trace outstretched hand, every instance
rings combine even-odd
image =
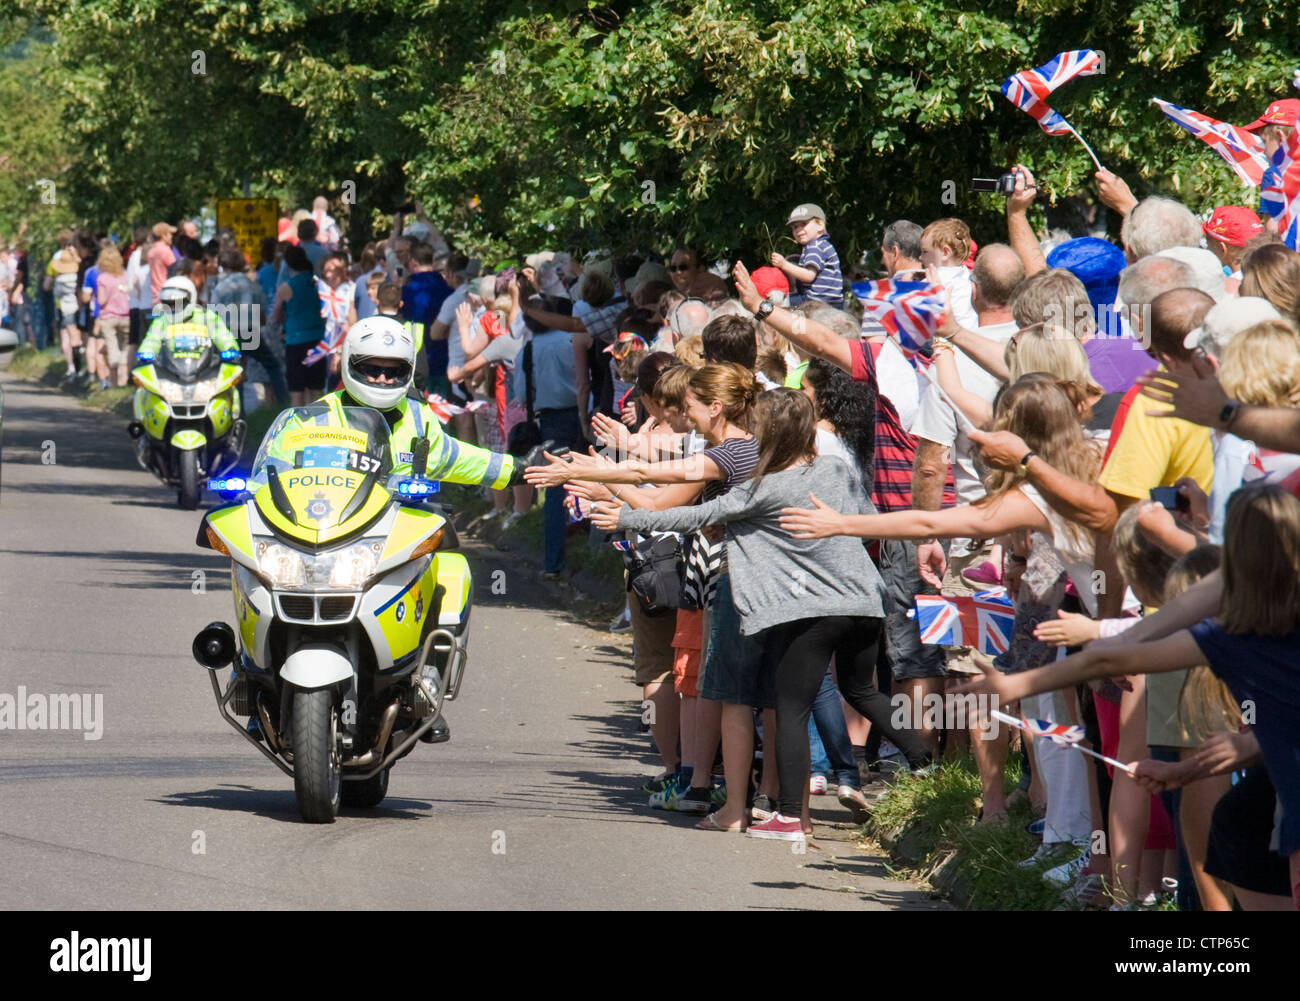
[[[780,513],[780,527],[795,537],[801,539],[813,539],[843,534],[843,522],[842,515],[819,500],[814,494],[810,493],[809,497],[814,506],[813,509],[790,507],[782,509]]]
[[[568,453],[562,457],[545,451],[542,456],[549,461],[547,465],[530,466],[525,470],[524,477],[526,482],[535,487],[549,487],[558,486],[571,479],[580,478],[582,470],[590,471],[594,467],[595,463],[579,455]]]
[[[1079,646],[1099,637],[1099,624],[1085,615],[1058,610],[1058,619],[1045,621],[1037,625],[1034,631],[1034,637],[1041,642],[1056,646]]]
[[[732,269],[738,297],[744,307],[752,313],[763,303],[763,297],[758,291],[748,271],[742,262],[738,260]]]
[[[1192,362],[1194,374],[1163,371],[1148,372],[1137,379],[1143,396],[1167,405],[1172,405],[1171,409],[1147,409],[1146,415],[1165,418],[1180,418],[1200,425],[1214,427],[1221,411],[1230,400],[1217,380],[1213,366],[1207,361],[1193,355]]]
[[[988,431],[972,430],[967,432],[967,437],[980,451],[981,457],[988,466],[1003,470],[1013,470],[1019,466],[1021,460],[1030,449],[1022,438],[1009,431]]]
[[[619,515],[623,505],[617,501],[602,501],[594,504],[591,510],[590,519],[593,525],[605,531],[617,531],[619,526]]]

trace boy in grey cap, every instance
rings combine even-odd
[[[790,299],[790,306],[796,306],[807,300],[818,300],[837,308],[843,308],[843,278],[837,251],[828,238],[824,212],[817,204],[807,203],[798,206],[791,212],[788,222],[794,238],[803,249],[797,262],[791,262],[775,251],[771,256],[771,264],[784,272],[794,285]]]

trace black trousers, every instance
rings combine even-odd
[[[777,705],[777,762],[780,785],[780,811],[785,817],[798,818],[811,767],[807,719],[831,657],[835,657],[837,683],[846,701],[897,746],[914,768],[928,763],[928,752],[919,734],[912,729],[898,730],[891,724],[892,706],[889,697],[878,689],[876,674],[877,650],[882,619],[863,616],[821,616],[796,620],[766,629],[759,638],[763,646],[763,670],[771,672]]]

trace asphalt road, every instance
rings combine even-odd
[[[441,746],[421,746],[393,769],[388,799],[373,811],[348,811],[332,826],[300,822],[290,781],[217,716],[208,681],[189,653],[195,630],[215,618],[233,622],[226,560],[193,544],[199,517],[176,509],[174,495],[134,463],[123,420],[83,408],[62,394],[0,375],[5,395],[3,477],[0,487],[0,693],[102,695],[102,733],[0,729],[0,907],[51,909],[254,908],[590,908],[929,909],[943,906],[910,884],[889,879],[881,860],[855,848],[848,814],[831,796],[814,799],[815,846],[797,856],[790,845],[694,831],[689,818],[649,811],[638,786],[658,769],[639,724],[639,689],[632,684],[626,640],[584,626],[506,554],[480,545],[468,547],[477,580],[470,663],[461,696],[447,711],[454,739]],[[487,583],[493,569],[505,570],[506,595],[492,595]]]

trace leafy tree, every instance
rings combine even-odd
[[[483,4],[460,0],[0,0],[0,15],[29,15],[53,31],[70,195],[79,216],[98,225],[180,214],[249,180],[253,189],[299,205],[323,190],[337,197],[354,185],[353,236],[362,235],[410,195],[463,247],[489,256],[550,246],[666,248],[682,239],[711,254],[757,258],[790,245],[783,219],[794,204],[813,200],[827,208],[832,236],[847,260],[875,247],[881,225],[893,218],[965,217],[982,243],[1001,234],[1000,199],[968,192],[970,176],[990,176],[1021,160],[1035,170],[1050,203],[1088,187],[1093,166],[1077,141],[1049,136],[998,92],[1002,79],[1067,49],[1090,47],[1106,52],[1106,73],[1064,85],[1051,102],[1140,195],[1157,189],[1181,196],[1196,210],[1255,198],[1210,150],[1166,121],[1149,102],[1157,96],[1236,123],[1255,118],[1268,101],[1284,96],[1300,50],[1289,5],[1273,0],[1226,5],[1208,0],[991,0],[976,7],[937,0],[818,0],[692,0]],[[203,53],[204,73],[193,72],[195,52]]]

